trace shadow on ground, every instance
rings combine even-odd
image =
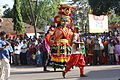
[[[120,68],[117,67],[115,68],[115,67],[114,68],[110,68],[106,70],[101,70],[99,69],[98,71],[97,69],[92,69],[92,71],[90,71],[88,73],[85,74],[89,77],[85,77],[83,78],[83,77],[79,77],[79,74],[76,75],[76,74],[74,74],[74,71],[72,70],[70,72],[72,73],[67,73],[66,78],[65,79],[64,78],[62,78],[62,75],[60,75],[60,74],[62,74],[62,70],[57,70],[57,71],[48,71],[48,72],[44,72],[44,71],[19,71],[19,72],[12,72],[11,75],[15,76],[14,75],[18,75],[21,74],[21,75],[23,74],[24,75],[24,74],[28,74],[28,75],[34,74],[34,75],[39,75],[42,74],[42,76],[46,76],[46,78],[45,77],[41,77],[39,79],[34,79],[34,80],[119,80],[120,79]],[[47,75],[53,75],[51,73],[54,73],[55,74],[54,76],[50,76],[49,78],[46,76],[46,73],[47,73]],[[18,68],[28,68],[28,67],[18,67]],[[29,68],[33,68],[33,66],[30,67]],[[45,74],[42,74],[42,73],[45,73]],[[59,75],[56,74],[59,73]],[[55,78],[55,75],[57,75]],[[90,67],[93,68],[93,67]],[[60,76],[59,75],[60,75]]]
[[[80,77],[73,74],[70,74],[68,77],[67,75],[65,79],[63,78],[58,78],[44,79],[34,79],[37,80],[119,80],[120,78],[120,69],[114,69],[112,70],[101,70],[91,71],[87,73],[88,77]],[[68,72],[68,74],[69,74],[69,73]]]
[[[59,72],[63,72],[61,71],[29,71],[27,72],[11,72],[11,75],[15,75],[22,74],[31,74],[44,73],[48,73]]]

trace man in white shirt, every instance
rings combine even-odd
[[[20,59],[21,65],[26,65],[27,64],[27,60],[26,56],[27,46],[26,41],[23,41],[23,45],[21,47]]]
[[[14,53],[15,65],[21,65],[20,62],[20,57],[21,47],[17,41],[14,47]]]

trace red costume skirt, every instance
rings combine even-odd
[[[80,69],[80,74],[84,74],[84,70],[85,62],[84,58],[82,54],[72,54],[69,61],[66,63],[67,67],[65,68],[65,72],[67,72],[75,65],[77,65]]]
[[[79,67],[84,67],[85,66],[85,62],[84,58],[82,54],[72,54],[69,61],[65,64],[68,66],[72,66],[77,65]]]

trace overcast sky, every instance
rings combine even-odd
[[[4,7],[3,6],[3,5],[8,4],[9,7],[12,8],[14,3],[13,0],[0,0],[0,8]]]

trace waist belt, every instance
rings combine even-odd
[[[60,39],[60,40],[56,42],[58,43],[68,43],[68,40],[66,39]]]

